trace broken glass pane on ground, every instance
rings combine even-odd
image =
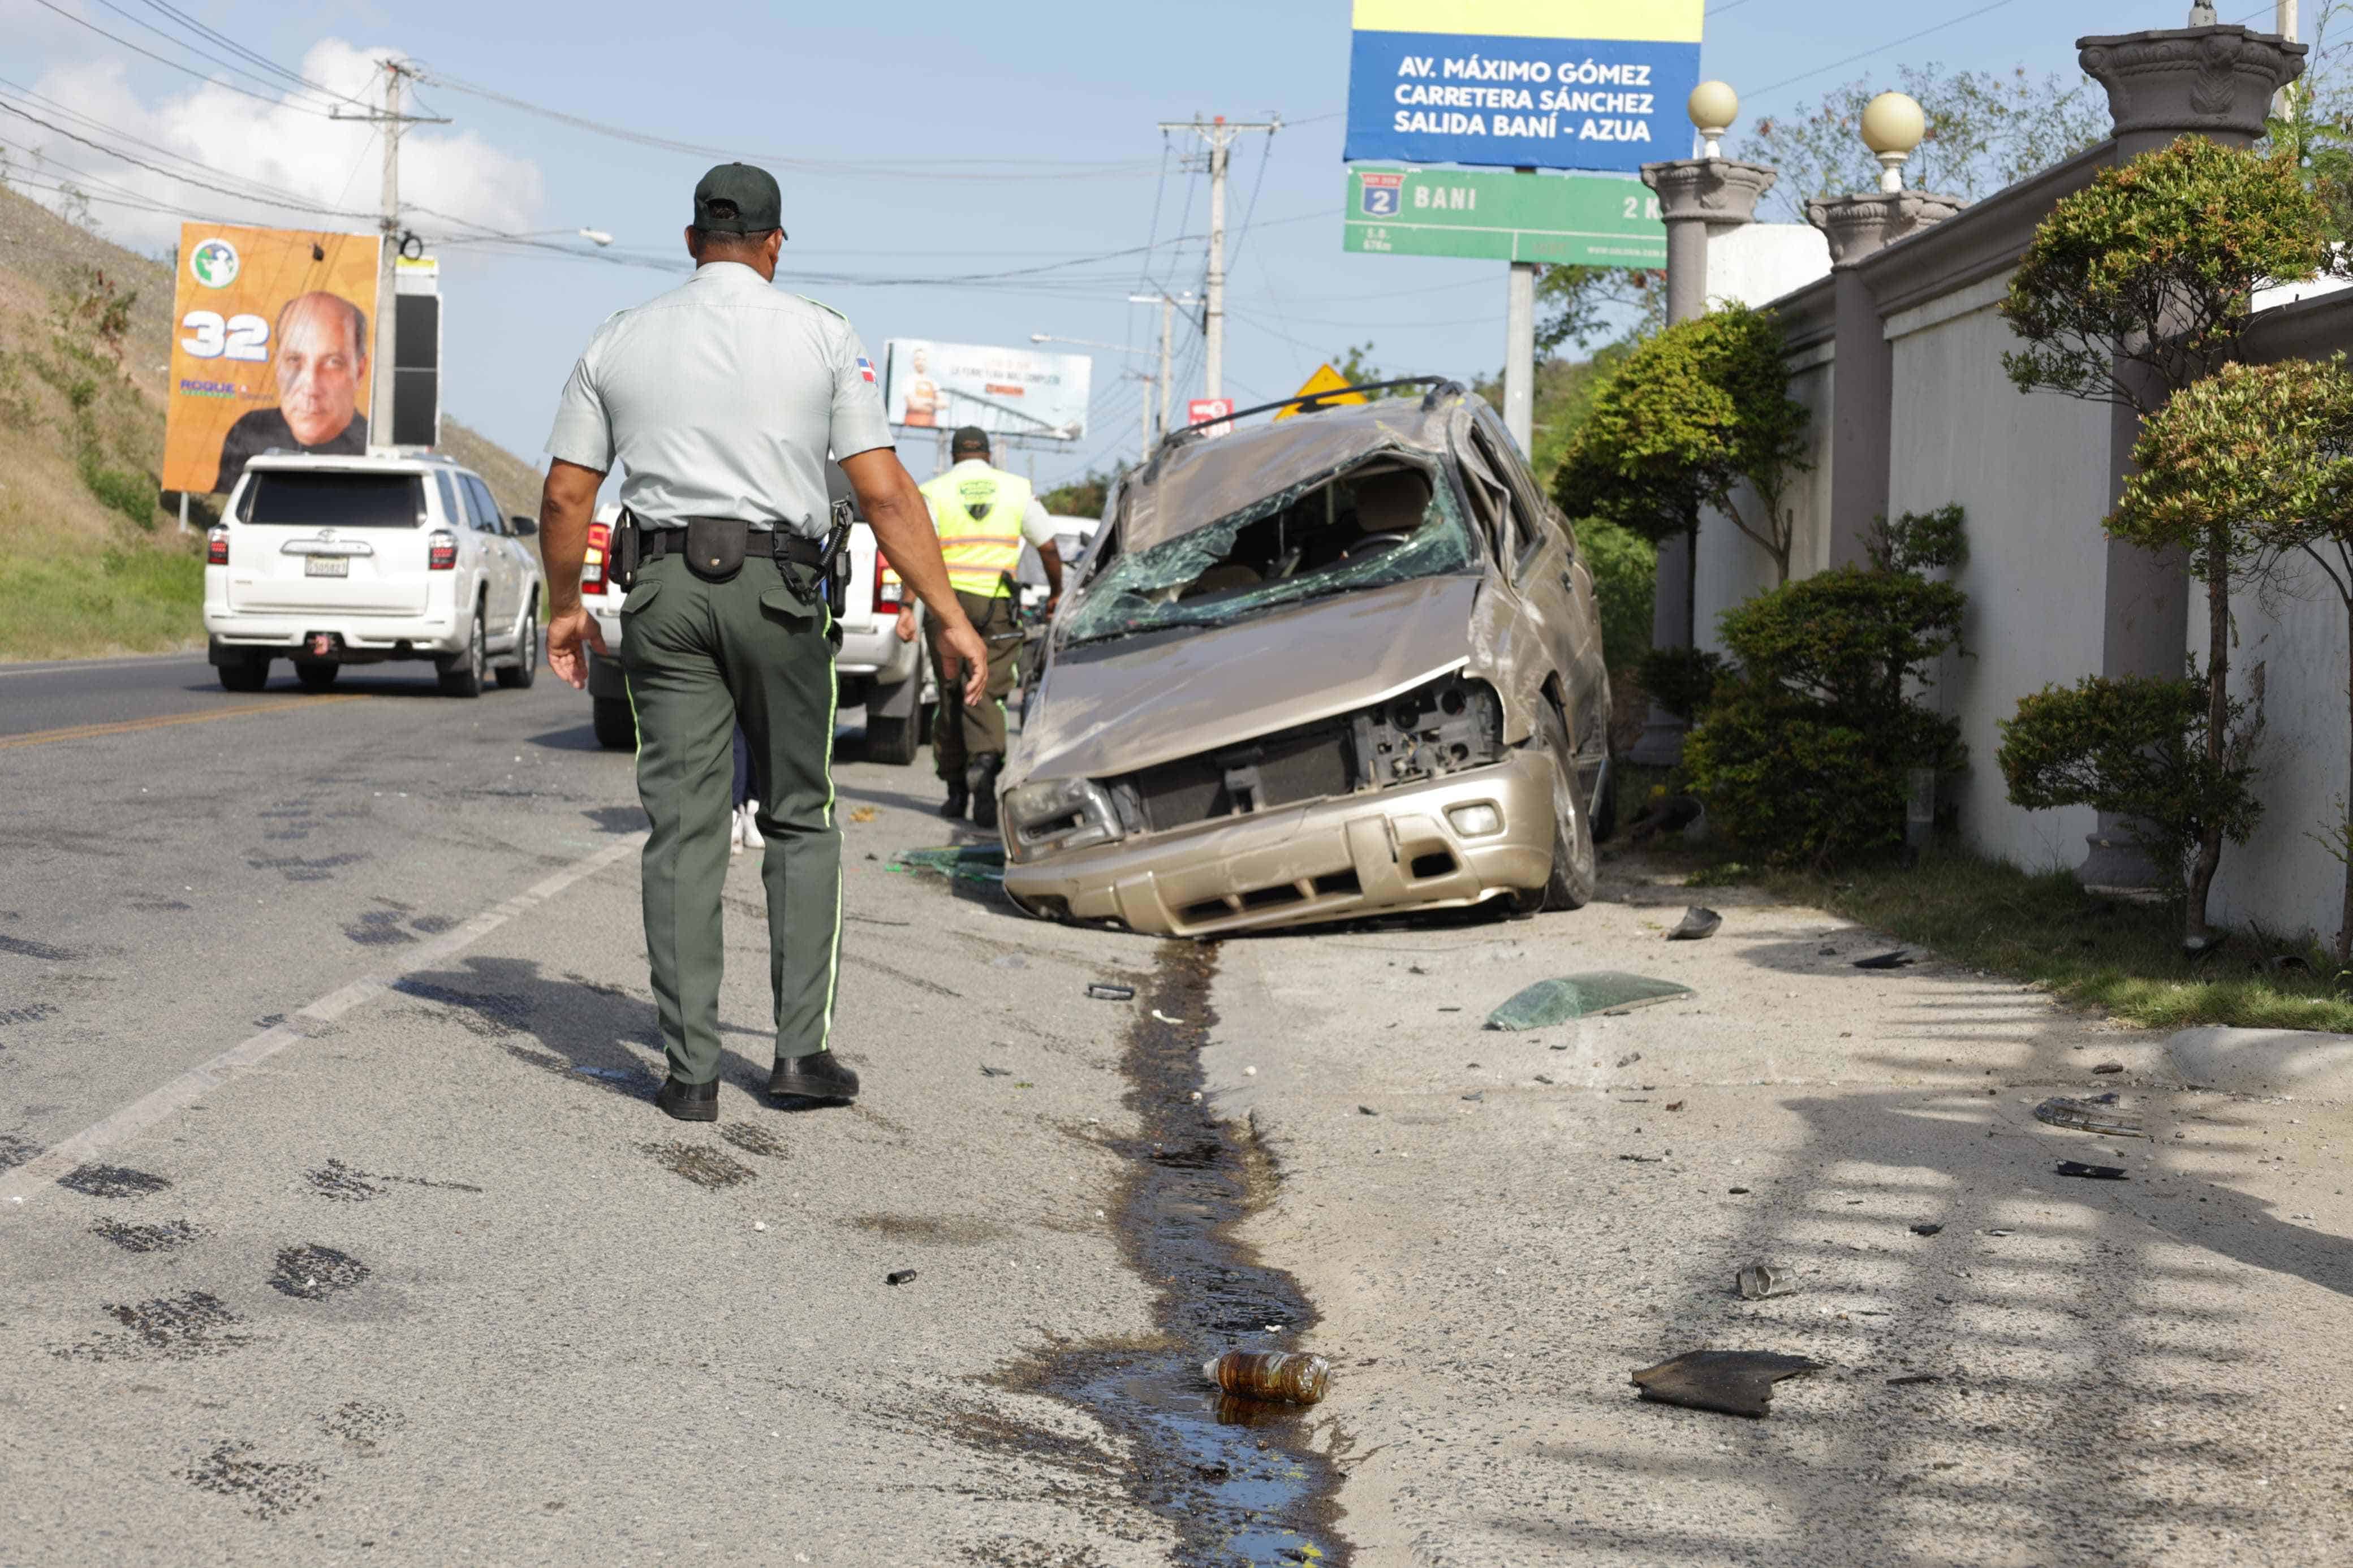
[[[891,864],[893,869],[936,872],[954,879],[979,884],[1002,882],[1006,860],[1004,847],[994,844],[903,850]]]
[[[1592,972],[1538,982],[1517,994],[1488,1015],[1487,1026],[1506,1031],[1526,1031],[1565,1023],[1593,1014],[1647,1005],[1696,994],[1689,987],[1669,981],[1619,972]]]

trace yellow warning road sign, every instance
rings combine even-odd
[[[1311,404],[1292,404],[1273,416],[1277,421],[1297,414],[1344,404],[1364,404],[1370,400],[1362,394],[1343,391],[1351,384],[1327,362],[1308,378],[1294,395],[1304,398],[1319,394],[1337,394]]]

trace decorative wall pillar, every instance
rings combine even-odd
[[[1835,367],[1832,377],[1830,565],[1862,564],[1873,526],[1889,507],[1894,357],[1876,301],[1857,267],[1886,246],[1956,215],[1963,205],[1955,197],[1900,189],[1813,200],[1807,205],[1807,220],[1827,237],[1832,258]]]
[[[1769,167],[1710,157],[1644,165],[1641,177],[1659,196],[1667,235],[1667,296],[1670,325],[1698,318],[1706,311],[1707,248],[1710,237],[1754,222],[1757,203],[1778,178]],[[1661,542],[1658,551],[1652,646],[1658,648],[1692,647],[1694,640],[1694,569],[1691,535]],[[1630,753],[1630,761],[1647,766],[1673,766],[1680,759],[1686,722],[1652,703],[1643,733]]]
[[[2170,143],[2185,133],[2201,134],[2233,147],[2250,147],[2263,133],[2274,94],[2303,73],[2307,47],[2236,26],[2196,26],[2078,39],[2080,66],[2108,91],[2119,163]],[[2112,539],[2106,544],[2102,669],[2106,678],[2179,676],[2184,668],[2191,591],[2184,552],[2151,552]],[[2090,888],[2146,889],[2163,880],[2120,820],[2104,814],[2076,877]],[[2120,499],[2139,433],[2139,416],[2121,405],[2114,412],[2110,433],[2111,497]],[[2136,366],[2119,366],[2119,374],[2146,375]]]

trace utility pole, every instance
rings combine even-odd
[[[375,123],[383,128],[384,142],[380,206],[380,241],[377,292],[370,363],[369,445],[393,445],[396,296],[396,263],[401,243],[399,193],[399,142],[405,126],[415,123],[448,123],[447,117],[404,116],[400,108],[403,81],[418,74],[415,68],[400,60],[386,58],[379,62],[384,73],[384,102],[381,111],[355,115],[335,110],[332,118]]]
[[[1172,336],[1175,308],[1180,303],[1188,305],[1195,302],[1191,295],[1177,296],[1163,292],[1150,295],[1130,295],[1127,301],[1133,304],[1157,304],[1160,308],[1158,395],[1158,437],[1165,440],[1170,428],[1173,382],[1172,363]],[[1147,437],[1146,455],[1148,458],[1151,442]]]
[[[1229,122],[1220,115],[1208,121],[1159,122],[1163,133],[1174,131],[1195,132],[1208,146],[1208,169],[1211,178],[1209,245],[1206,291],[1204,395],[1212,399],[1222,396],[1224,321],[1226,186],[1232,141],[1242,132],[1264,132],[1271,136],[1282,127],[1279,114],[1263,122]]]
[[[2289,43],[2298,41],[2298,0],[2275,0],[2275,33]],[[2274,97],[2272,111],[2274,118],[2285,120],[2293,117],[2296,95],[2295,83],[2280,87]]]

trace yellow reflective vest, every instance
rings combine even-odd
[[[1033,494],[1031,484],[1019,477],[984,466],[951,468],[919,487],[928,501],[952,585],[956,591],[984,596],[1004,596],[1018,565],[1023,540],[1022,524]]]

